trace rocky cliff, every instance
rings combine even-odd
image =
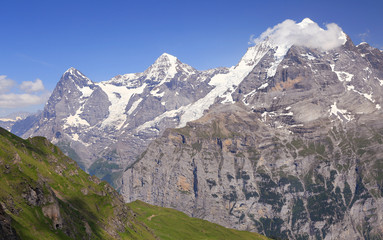
[[[153,142],[134,164],[124,171],[122,192],[127,202],[138,199],[157,205],[176,208],[191,215],[236,228],[260,232],[266,235],[284,239],[383,239],[382,157],[383,137],[382,111],[383,81],[383,52],[364,43],[357,46],[342,32],[339,37],[343,44],[330,49],[316,48],[299,44],[276,45],[272,35],[257,44],[256,52],[252,69],[233,91],[216,102],[206,115],[183,128],[167,130],[160,138]],[[298,24],[298,30],[314,23],[307,19]],[[233,101],[225,101],[229,95]]]

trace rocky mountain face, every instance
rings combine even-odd
[[[198,71],[183,63],[173,56],[164,53],[145,71],[140,73],[117,76],[108,81],[98,83],[94,83],[76,69],[71,68],[64,73],[48,101],[43,112],[33,121],[23,121],[13,127],[12,132],[25,138],[33,136],[45,136],[71,157],[77,161],[83,169],[118,186],[121,185],[118,181],[123,169],[135,161],[137,156],[143,151],[150,141],[159,135],[165,128],[177,126],[181,122],[180,115],[185,107],[207,95],[214,88],[208,84],[212,76],[229,72],[225,67],[206,71]]]
[[[127,202],[139,199],[155,205],[170,207],[180,210],[190,215],[239,229],[259,232],[269,236],[286,239],[383,239],[383,127],[381,107],[383,103],[383,52],[364,43],[357,46],[343,33],[338,37],[343,44],[327,50],[299,45],[275,45],[270,37],[249,49],[246,55],[236,67],[248,66],[243,78],[233,84],[231,89],[215,97],[208,113],[198,120],[188,123],[182,128],[166,130],[161,137],[151,143],[147,149],[134,164],[124,171],[122,192]],[[303,27],[313,24],[306,19],[298,26]],[[227,75],[234,74],[232,69]]]
[[[107,183],[87,174],[79,168],[76,162],[64,155],[58,148],[42,137],[35,137],[25,140],[16,136],[0,127],[0,181],[1,185],[0,198],[0,239],[5,240],[30,239],[48,240],[57,239],[176,239],[222,239],[226,237],[233,239],[266,240],[267,238],[258,234],[230,229],[199,219],[193,219],[178,211],[154,206],[138,201],[128,204],[124,202],[122,197]]]

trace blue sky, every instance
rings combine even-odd
[[[154,62],[156,58],[164,52],[174,55],[183,62],[201,70],[222,66],[231,66],[236,64],[249,46],[248,42],[251,35],[258,36],[268,28],[289,19],[299,22],[307,16],[323,27],[328,23],[336,23],[347,33],[356,44],[365,41],[378,48],[383,49],[383,1],[372,0],[358,1],[349,0],[345,1],[285,1],[281,0],[253,1],[238,0],[234,1],[201,1],[197,0],[191,1],[109,1],[61,0],[38,1],[2,0],[0,4],[1,13],[0,18],[0,98],[10,99],[24,97],[24,101],[14,101],[14,104],[6,105],[0,100],[0,116],[16,111],[24,110],[33,111],[44,108],[38,98],[46,98],[53,89],[63,73],[70,67],[75,67],[95,82],[109,79],[116,75],[143,71]],[[25,100],[32,96],[36,98],[26,102],[33,105],[26,106]]]

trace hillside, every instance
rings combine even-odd
[[[180,239],[180,235],[184,239],[223,239],[227,236],[231,236],[230,239],[265,239],[255,234],[228,229],[199,219],[193,219],[178,211],[156,207],[140,202],[125,204],[121,196],[108,184],[90,176],[80,169],[76,163],[61,152],[58,148],[42,137],[36,137],[24,140],[0,128],[0,181],[1,185],[0,198],[0,239]]]

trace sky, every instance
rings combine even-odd
[[[308,17],[324,29],[328,23],[336,23],[357,44],[363,41],[383,50],[383,1],[377,0],[353,1],[355,0],[323,1],[273,0],[264,1],[246,0],[206,0],[202,1],[164,0],[131,1],[45,0],[0,0],[0,117],[13,112],[24,111],[34,112],[41,109],[63,73],[70,67],[75,67],[94,82],[107,80],[119,74],[142,72],[148,67],[164,52],[174,55],[183,62],[199,70],[203,70],[223,66],[229,67],[235,65],[245,53],[250,43],[268,29],[288,19],[299,22]]]

